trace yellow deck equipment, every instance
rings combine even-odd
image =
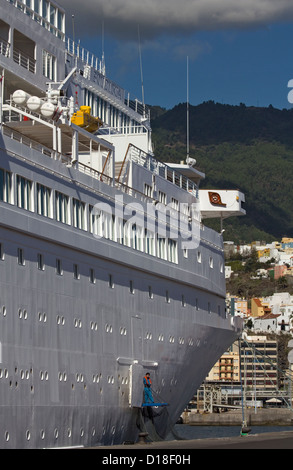
[[[71,119],[71,122],[76,125],[86,130],[91,133],[95,132],[97,130],[101,127],[103,123],[102,120],[91,115],[91,107],[87,106],[81,106],[79,110],[75,113],[73,115]]]

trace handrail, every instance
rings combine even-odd
[[[36,65],[36,60],[15,47],[13,49],[13,60],[20,65],[28,70],[33,73],[35,73]]]

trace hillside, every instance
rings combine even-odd
[[[293,110],[279,110],[272,107],[264,108],[247,107],[243,105],[236,106],[224,105],[212,102],[207,102],[197,106],[190,106],[190,156],[196,159],[198,168],[206,173],[206,178],[201,184],[201,188],[226,189],[239,189],[245,193],[246,201],[245,208],[248,214],[244,217],[227,219],[224,224],[224,239],[240,243],[256,240],[270,241],[285,236],[293,236],[293,192],[291,188],[293,179]],[[180,104],[171,110],[160,110],[156,107],[152,121],[153,135],[156,156],[163,161],[178,161],[186,159],[186,104]],[[208,221],[208,225],[219,228],[219,221]]]

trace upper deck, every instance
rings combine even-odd
[[[104,62],[66,36],[65,27],[65,12],[56,2],[47,0],[0,0],[0,70],[2,74],[1,87],[2,101],[6,124],[14,129],[14,135],[20,135],[22,139],[31,141],[33,146],[40,145],[49,154],[57,155],[62,162],[75,166],[82,171],[83,166],[101,177],[130,191],[135,191],[165,205],[172,204],[173,209],[177,209],[181,203],[191,204],[198,201],[198,188],[200,180],[204,175],[185,165],[166,165],[153,157],[149,111],[139,100],[131,98],[126,91],[106,76]],[[45,103],[54,101],[55,110],[60,114],[44,118],[39,110],[28,109],[26,101],[21,107],[12,100],[15,91],[21,89],[27,97],[35,97]],[[73,113],[85,105],[91,109],[91,114],[101,120],[102,126],[92,134],[74,125],[71,121]],[[213,200],[211,205],[205,204],[205,214],[214,213],[215,204]],[[56,92],[59,99],[52,100],[50,96],[51,91]],[[222,216],[224,209],[223,203],[220,208]]]

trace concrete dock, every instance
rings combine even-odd
[[[119,451],[123,450],[124,452],[129,453],[144,450],[151,454],[161,450],[170,451],[173,453],[181,453],[186,450],[191,451],[201,449],[293,449],[293,431],[280,431],[280,432],[256,434],[249,434],[246,436],[233,437],[227,438],[218,438],[187,440],[163,441],[144,444],[124,445],[105,447],[96,447],[95,449],[100,451],[105,450],[114,454],[116,450]]]
[[[185,424],[197,426],[241,426],[242,420],[242,410],[232,410],[227,412],[217,413],[204,413],[184,412],[182,415],[183,423]],[[293,412],[289,409],[276,408],[274,409],[259,409],[255,412],[253,408],[246,409],[246,421],[249,426],[293,426]]]

